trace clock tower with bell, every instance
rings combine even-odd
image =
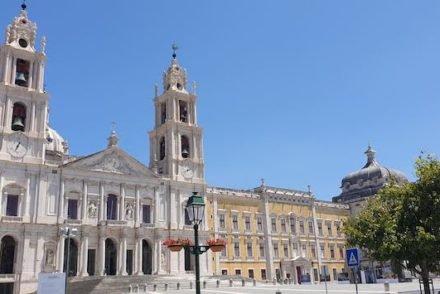
[[[173,45],[173,53],[171,63],[167,71],[163,73],[163,92],[160,96],[156,85],[154,102],[155,106],[155,127],[150,133],[150,167],[159,174],[170,178],[173,180],[202,184],[204,183],[204,170],[202,130],[197,124],[197,118],[196,105],[197,97],[195,91],[195,83],[192,88],[192,92],[188,91],[187,82],[187,72],[179,65],[176,54],[177,46]]]
[[[25,2],[21,7],[21,12],[7,28],[4,43],[0,48],[0,124],[2,145],[0,151],[0,159],[41,164],[44,160],[47,126],[48,104],[49,97],[44,90],[44,71],[46,60],[45,48],[46,42],[44,36],[41,40],[40,50],[35,49],[37,25],[28,19]]]

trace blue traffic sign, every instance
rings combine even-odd
[[[346,258],[348,267],[355,267],[359,266],[359,249],[357,248],[351,248],[346,250]]]

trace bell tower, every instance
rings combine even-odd
[[[202,130],[197,124],[197,118],[196,105],[197,97],[195,93],[195,83],[190,93],[187,89],[187,72],[179,64],[177,60],[177,46],[172,45],[173,53],[171,63],[167,71],[163,73],[163,93],[158,96],[158,88],[156,85],[154,102],[155,106],[155,127],[150,133],[150,167],[154,169],[158,174],[169,177],[174,180],[196,183],[204,183],[204,167],[202,139]]]
[[[21,12],[7,28],[4,43],[0,48],[0,129],[2,144],[0,151],[0,159],[26,162],[41,163],[44,159],[44,147],[47,122],[48,102],[48,96],[44,90],[44,69],[46,61],[45,49],[46,41],[43,36],[39,52],[35,45],[37,28],[36,24],[29,20],[25,2],[21,6]]]

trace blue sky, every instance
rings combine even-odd
[[[328,199],[340,193],[339,185],[343,176],[362,167],[366,160],[364,153],[369,142],[377,152],[378,159],[383,165],[401,170],[410,178],[414,178],[413,163],[421,151],[438,154],[440,149],[439,119],[440,101],[440,1],[342,1],[292,1],[223,0],[219,1],[140,0],[122,1],[77,1],[27,0],[29,17],[39,25],[39,37],[46,35],[48,60],[46,82],[50,97],[50,125],[69,141],[70,154],[86,155],[105,148],[112,121],[116,121],[121,147],[143,163],[149,164],[148,132],[153,126],[153,109],[154,83],[161,84],[162,71],[168,67],[171,57],[171,44],[175,41],[180,48],[178,55],[179,63],[188,69],[189,79],[198,82],[198,124],[204,128],[204,144],[207,181],[209,185],[246,189],[257,186],[263,176],[269,185],[306,190],[309,183],[318,198]],[[0,27],[3,31],[19,12],[21,1],[3,0],[0,4]]]

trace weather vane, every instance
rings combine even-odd
[[[176,53],[179,48],[175,43],[174,41],[172,45],[173,55],[172,54],[173,58],[176,58],[177,54]]]

